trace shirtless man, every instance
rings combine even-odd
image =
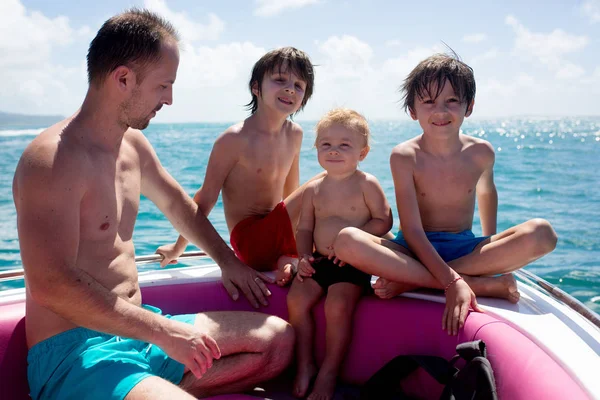
[[[475,92],[475,81],[472,68],[451,55],[437,54],[423,61],[410,73],[404,83],[405,107],[422,128],[423,134],[398,145],[393,149],[390,161],[402,230],[391,240],[382,239],[352,228],[341,231],[334,245],[336,257],[368,273],[382,277],[374,286],[379,297],[391,297],[417,286],[445,289],[446,303],[441,326],[455,336],[468,314],[469,305],[479,311],[474,294],[506,298],[513,303],[520,300],[515,279],[511,272],[541,257],[554,249],[557,239],[556,234],[547,220],[533,219],[496,234],[498,197],[493,178],[494,154],[493,147],[487,141],[459,133],[462,123],[473,111]],[[483,237],[475,237],[471,231],[476,197],[478,201]],[[419,259],[419,264],[405,255]],[[489,277],[497,274],[505,274],[497,277]]]
[[[18,220],[19,239],[26,280],[26,328],[28,347],[28,376],[32,398],[89,399],[181,399],[244,390],[279,373],[290,361],[293,351],[294,330],[282,319],[257,313],[214,312],[165,318],[156,307],[143,306],[134,255],[132,236],[141,193],[151,199],[180,232],[204,249],[231,277],[244,270],[247,279],[261,281],[256,272],[238,260],[191,199],[161,165],[151,145],[139,130],[145,128],[163,105],[172,104],[172,90],[179,62],[178,37],[171,25],[151,12],[133,9],[106,21],[91,44],[88,55],[89,89],[81,108],[71,117],[45,130],[25,149],[15,173],[13,191]]]
[[[204,215],[210,214],[222,190],[225,217],[230,233],[231,244],[238,257],[247,264],[258,271],[276,271],[275,278],[279,285],[286,285],[291,279],[293,266],[297,265],[296,245],[294,237],[294,229],[300,210],[303,186],[299,189],[299,157],[303,133],[299,125],[289,120],[290,116],[301,110],[312,96],[314,82],[313,66],[305,53],[290,46],[270,51],[258,60],[254,66],[249,83],[252,99],[249,105],[251,115],[244,121],[230,127],[216,140],[209,159],[203,184],[194,197]],[[174,261],[185,251],[187,241],[182,234],[175,243],[162,246],[156,251],[164,256],[161,266]]]

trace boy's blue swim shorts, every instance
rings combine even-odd
[[[464,256],[472,252],[478,244],[490,237],[491,236],[475,237],[471,230],[465,230],[459,233],[439,232],[425,232],[428,239],[440,256],[446,263]],[[393,242],[406,248],[406,249],[410,249],[406,241],[403,236],[402,231],[399,231],[395,238],[391,241]]]
[[[33,346],[28,352],[28,377],[31,397],[35,400],[40,399],[124,399],[131,389],[146,377],[159,376],[175,384],[179,383],[183,377],[184,365],[168,357],[163,350],[152,344],[102,333],[84,328],[75,328],[53,336]],[[195,321],[195,314],[174,316],[164,315],[168,318],[191,324]],[[145,305],[141,307],[162,315],[161,309]]]

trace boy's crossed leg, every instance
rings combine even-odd
[[[539,258],[553,250],[556,244],[556,234],[548,222],[541,219],[534,219],[509,229],[480,243],[472,253],[447,263],[462,276],[476,295],[504,298],[512,302],[517,302],[519,297],[515,277],[509,274],[496,277],[472,275],[505,274],[515,270]],[[355,228],[345,228],[339,234],[334,245],[336,256],[367,273],[381,277],[374,287],[376,294],[384,298],[393,297],[403,292],[421,287],[443,289],[442,284],[436,280],[423,265],[412,257],[410,251],[391,241],[374,236]]]

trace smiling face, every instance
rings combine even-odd
[[[127,100],[122,103],[122,119],[125,124],[135,129],[144,129],[148,126],[150,121],[162,107],[164,104],[171,105],[173,101],[172,88],[175,81],[179,62],[179,52],[176,42],[168,41],[161,44],[161,58],[156,62],[145,67],[142,74],[140,70],[136,75],[138,79],[133,87]],[[138,81],[141,76],[142,78],[141,82]]]
[[[437,98],[433,98],[424,93],[422,97],[417,97],[414,102],[414,106],[410,108],[410,114],[413,120],[418,120],[424,132],[428,134],[458,134],[465,117],[469,117],[473,109],[473,101],[468,105],[462,101],[456,94],[450,82],[446,80],[442,89]],[[437,88],[433,86],[429,92],[430,94],[437,93]]]
[[[253,85],[252,92],[258,99],[259,106],[278,111],[286,116],[293,114],[301,108],[305,93],[307,83],[289,69],[286,65],[282,65],[281,68],[277,68],[270,72],[265,73],[260,91],[258,89],[258,82]]]
[[[340,175],[355,172],[359,162],[365,158],[369,150],[365,136],[338,123],[334,123],[319,131],[315,144],[317,148],[319,164],[330,174],[335,175]]]

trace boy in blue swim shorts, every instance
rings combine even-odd
[[[463,325],[470,307],[479,311],[475,295],[501,297],[515,303],[519,298],[516,282],[511,272],[543,256],[555,248],[557,236],[549,222],[542,219],[533,219],[497,234],[497,193],[493,178],[494,150],[488,141],[460,133],[462,123],[473,111],[476,85],[472,69],[454,54],[435,54],[419,63],[407,77],[402,88],[404,95],[404,106],[413,120],[418,121],[423,133],[393,148],[390,160],[401,230],[395,238],[386,239],[374,236],[354,228],[342,229],[334,244],[334,252],[337,258],[367,273],[380,277],[373,287],[379,297],[388,298],[408,290],[420,287],[444,289],[446,304],[442,320],[442,328],[455,335]],[[483,236],[477,237],[471,232],[476,199],[478,204]]]

